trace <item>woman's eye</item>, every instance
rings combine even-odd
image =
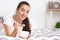
[[[25,12],[28,13],[29,13],[29,11]]]
[[[25,10],[20,10],[23,12]]]

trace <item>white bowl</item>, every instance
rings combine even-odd
[[[27,31],[21,31],[19,36],[23,37],[27,37],[29,34],[29,32]]]

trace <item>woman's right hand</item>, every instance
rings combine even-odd
[[[15,23],[13,24],[15,29],[18,29],[19,28],[19,24],[17,22],[13,22]]]

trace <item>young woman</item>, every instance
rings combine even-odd
[[[4,28],[7,36],[17,37],[16,36],[23,38],[29,38],[31,34],[31,28],[30,23],[28,17],[30,9],[30,5],[25,1],[23,1],[19,3],[16,9],[16,15],[14,15],[10,17],[6,16],[8,17],[5,17],[4,24]],[[20,34],[22,31],[29,32],[29,36],[28,34],[27,37],[20,36],[21,34]],[[22,32],[23,36],[24,34]]]

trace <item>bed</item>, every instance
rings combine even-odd
[[[31,37],[27,40],[60,40],[60,32],[58,31],[54,31],[47,29],[36,29],[32,30],[32,32]],[[26,40],[21,38],[15,37],[10,37],[4,36],[0,36],[0,40]]]

